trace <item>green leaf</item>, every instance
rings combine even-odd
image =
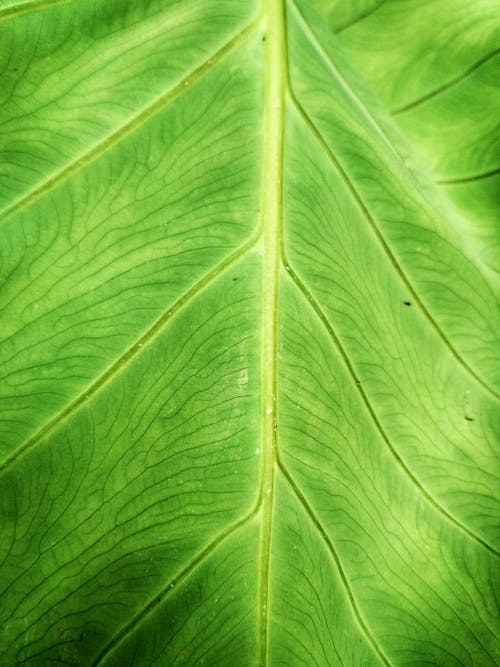
[[[0,429],[0,665],[242,665],[458,665],[498,665],[498,449],[499,417],[497,205],[493,197],[497,92],[491,84],[499,31],[493,3],[392,1],[222,0],[6,0],[0,3],[1,136],[0,203],[1,340]]]
[[[497,116],[498,96],[497,83],[500,58],[500,26],[497,3],[491,0],[479,0],[472,9],[467,0],[409,0],[405,2],[368,0],[345,3],[341,0],[312,0],[325,15],[342,46],[390,110],[395,120],[425,160],[425,167],[445,190],[445,197],[459,210],[450,216],[467,240],[468,247],[475,246],[476,260],[496,274],[500,271],[500,235],[498,222],[498,209],[500,136]]]

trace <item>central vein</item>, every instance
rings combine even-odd
[[[268,600],[270,553],[277,437],[277,344],[278,302],[282,213],[283,144],[284,124],[284,100],[285,82],[284,53],[285,45],[283,0],[264,0],[266,26],[265,35],[266,43],[265,47],[266,59],[264,159],[262,212],[263,228],[263,310],[262,339],[263,343],[262,366],[262,409],[263,413],[261,493],[260,588],[259,594],[260,610],[261,666],[267,665]]]

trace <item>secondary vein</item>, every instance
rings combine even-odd
[[[284,123],[285,60],[284,11],[283,0],[271,0],[265,4],[266,40],[265,118],[262,211],[263,259],[262,371],[262,427],[261,518],[259,600],[260,608],[260,666],[267,665],[267,650],[270,553],[277,437],[277,405],[276,396],[277,374],[277,330],[279,287],[280,243],[282,220],[283,143]]]
[[[80,155],[6,207],[0,213],[0,224],[45,196],[50,192],[113,149],[163,110],[176,99],[185,93],[212,69],[252,35],[256,28],[256,21],[252,21],[241,30],[196,68],[189,73],[180,81],[140,110],[123,124],[97,142],[86,152]]]
[[[131,363],[147,343],[160,333],[178,312],[191,302],[196,295],[209,286],[221,274],[245,256],[256,244],[257,239],[252,237],[224,258],[201,278],[176,301],[168,306],[158,319],[153,322],[150,327],[99,375],[75,398],[67,404],[52,418],[2,462],[0,460],[0,475],[14,464],[20,457],[39,443],[63,421],[68,418],[95,395],[100,389],[112,381],[114,377]]]
[[[25,2],[8,6],[4,9],[0,9],[0,21],[14,17],[17,18],[27,13],[49,9],[58,5],[68,4],[74,0],[33,0],[31,1]]]
[[[235,523],[230,525],[220,533],[197,554],[172,578],[165,582],[162,588],[142,607],[138,611],[124,627],[119,629],[111,638],[93,661],[91,667],[96,667],[102,663],[116,647],[122,644],[141,623],[151,615],[164,600],[177,590],[178,586],[189,577],[191,573],[209,558],[220,545],[253,520],[255,515],[255,509]]]
[[[308,130],[315,139],[339,174],[365,218],[393,268],[434,331],[444,344],[449,352],[468,374],[472,376],[483,389],[496,399],[500,399],[500,394],[484,380],[481,377],[457,350],[433,316],[427,307],[410,278],[402,267],[382,233],[356,187],[342,165],[334,154],[311,117],[301,104],[291,85],[289,89],[290,100],[299,114]]]
[[[470,75],[484,64],[495,57],[500,53],[500,49],[496,49],[492,52],[487,54],[457,76],[444,83],[438,87],[416,99],[391,111],[392,115],[397,115],[409,111],[433,98],[437,96],[459,83]]]
[[[284,462],[278,457],[278,466],[282,474],[298,501],[304,509],[309,519],[319,534],[321,539],[325,545],[335,565],[347,595],[353,613],[366,639],[371,645],[383,664],[389,667],[391,664],[382,649],[377,640],[370,630],[366,622],[358,605],[339,556],[332,542],[300,488],[293,478]]]
[[[306,285],[293,268],[283,252],[285,268],[295,286],[309,304],[331,340],[341,357],[345,367],[352,379],[357,389],[374,425],[398,466],[416,489],[444,519],[483,547],[495,556],[500,558],[500,553],[492,546],[448,511],[426,488],[419,480],[399,453],[392,443],[384,429],[366,392],[357,380],[356,373],[347,353],[329,320],[323,310]]]

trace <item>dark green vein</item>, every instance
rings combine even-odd
[[[0,222],[4,222],[13,215],[42,198],[48,193],[111,150],[151,119],[200,80],[205,74],[226,57],[240,45],[245,42],[258,26],[258,19],[255,19],[221,47],[218,51],[210,55],[206,60],[171,89],[159,96],[151,103],[141,110],[128,121],[76,159],[0,212]]]
[[[322,324],[340,355],[348,372],[351,377],[376,428],[397,464],[419,492],[448,522],[486,549],[495,556],[500,557],[500,553],[493,547],[452,515],[430,494],[406,464],[392,444],[381,424],[366,392],[359,381],[355,370],[340,340],[322,309],[305,284],[291,266],[287,260],[283,250],[285,268],[292,281],[312,308],[316,316]]]
[[[489,178],[496,175],[500,173],[500,167],[492,170],[479,174],[466,177],[447,179],[443,179],[436,181],[438,185],[442,185],[445,186],[472,182]]]
[[[410,110],[441,94],[461,81],[471,74],[485,63],[500,53],[500,49],[496,49],[479,60],[458,76],[452,79],[419,98],[407,104],[397,108],[391,111],[392,115],[396,115]]]
[[[435,332],[458,363],[476,380],[479,385],[498,400],[500,395],[483,380],[464,359],[451,343],[433,317],[418,294],[393,253],[360,195],[344,169],[329,147],[318,129],[297,98],[291,86],[289,92],[292,101],[304,123],[330,160],[338,172],[350,193],[360,209],[394,269],[412,297],[414,302],[420,309]]]
[[[21,3],[16,5],[12,5],[6,8],[0,10],[0,21],[8,19],[12,17],[16,18],[24,14],[51,8],[58,5],[69,4],[75,0],[32,0],[32,1]]]
[[[142,348],[161,332],[168,322],[199,293],[210,285],[220,275],[239,260],[256,245],[261,235],[257,234],[226,257],[196,283],[163,313],[146,331],[143,335],[139,338],[75,399],[71,402],[0,465],[0,474],[7,469],[22,455],[30,450],[63,421],[68,418],[97,393],[104,385],[108,383],[141,352]]]
[[[247,515],[235,523],[229,526],[210,542],[203,550],[193,557],[187,565],[174,577],[170,580],[150,599],[148,603],[135,614],[126,625],[121,628],[108,642],[93,661],[89,667],[96,667],[121,643],[134,631],[141,622],[155,612],[157,608],[171,593],[175,592],[178,585],[184,580],[198,567],[225,541],[240,529],[247,525],[256,517],[259,508],[257,506]]]
[[[391,666],[390,662],[383,652],[381,648],[363,618],[346,575],[340,559],[334,546],[326,532],[316,516],[312,508],[291,475],[278,453],[277,458],[278,467],[299,502],[306,512],[313,525],[314,525],[326,547],[336,567],[349,600],[351,608],[363,633],[384,665]]]
[[[337,35],[346,30],[357,24],[370,16],[376,12],[385,2],[385,0],[381,0],[381,2],[373,7],[369,9],[358,15],[355,19],[350,22],[343,25],[335,29],[334,32]]]

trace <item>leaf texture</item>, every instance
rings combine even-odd
[[[0,1],[1,136],[0,203],[1,340],[0,429],[0,665],[259,665],[426,665],[498,665],[499,349],[496,205],[491,187],[497,176],[494,68],[498,51],[498,20],[492,2],[458,3],[454,20],[445,19],[452,2],[258,0],[111,0]]]

